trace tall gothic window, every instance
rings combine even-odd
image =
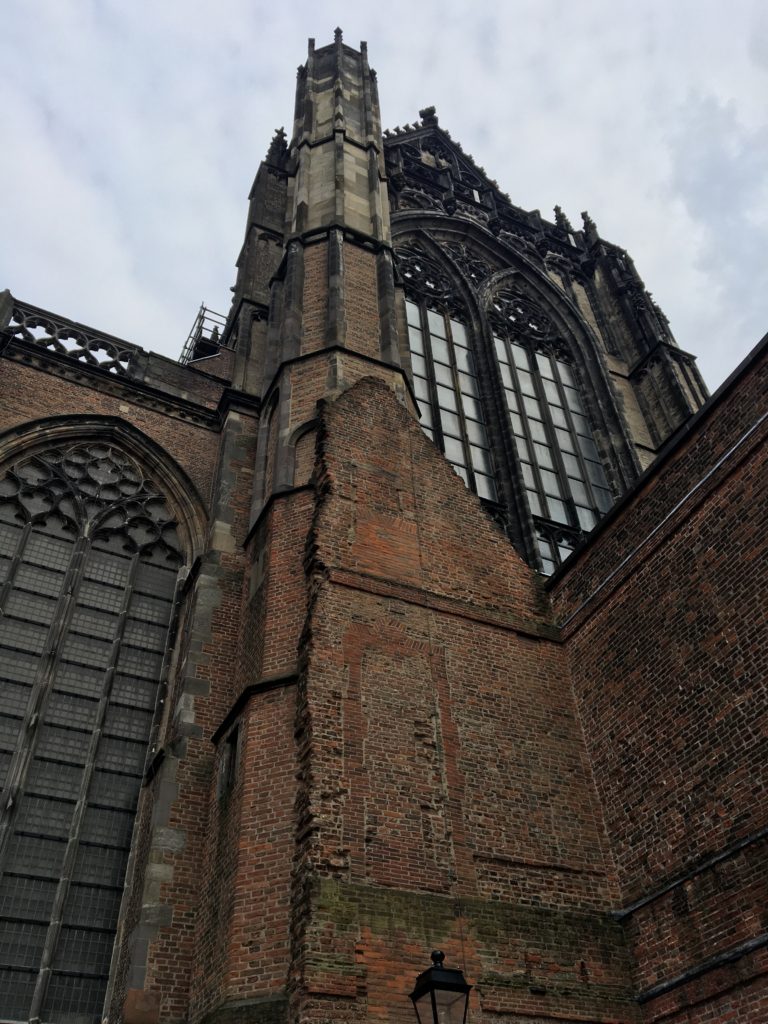
[[[453,285],[441,267],[418,244],[410,243],[398,248],[398,266],[407,289],[406,306],[409,344],[414,378],[414,388],[420,405],[422,428],[444,454],[465,483],[483,499],[497,501],[497,489],[484,412],[481,403],[476,363],[462,316],[457,311]]]
[[[19,461],[0,478],[0,874],[0,1020],[95,1024],[101,1019],[135,813],[155,711],[178,573],[184,559],[163,497],[132,460],[108,444],[59,445]]]
[[[414,386],[421,410],[423,429],[435,442],[467,485],[481,497],[495,502],[497,493],[489,444],[480,397],[476,367],[464,324],[454,316],[428,308],[425,304],[406,300],[409,344],[414,375]]]
[[[515,290],[506,290],[495,297],[490,315],[505,398],[529,507],[533,517],[543,569],[548,574],[574,549],[581,533],[590,531],[613,502],[579,390],[576,372],[567,349],[559,342],[551,320],[528,297]]]

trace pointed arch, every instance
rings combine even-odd
[[[405,254],[400,271],[406,296],[415,290],[421,293],[419,301],[434,309],[462,310],[478,364],[486,432],[494,439],[491,447],[496,465],[497,500],[504,509],[506,531],[533,562],[549,572],[582,540],[634,474],[634,454],[626,425],[618,412],[618,401],[601,341],[567,290],[549,276],[534,239],[505,233],[498,237],[482,224],[433,212],[416,217],[404,212],[393,221],[394,250]],[[546,426],[549,449],[541,448],[542,459],[551,450],[551,465],[538,467],[533,460],[534,440],[525,420],[520,418],[524,405],[520,382],[529,383],[528,372],[539,376],[526,400],[540,402],[541,424],[531,423],[542,435]],[[516,367],[508,343],[516,331],[529,347],[530,367]],[[553,420],[560,416],[574,435],[565,455],[554,447],[559,437]],[[435,382],[420,383],[416,375],[421,362],[418,353],[413,357],[415,386],[434,400]],[[427,429],[450,458],[447,447],[427,423]],[[551,365],[554,381],[538,371]],[[548,389],[554,397],[551,412],[545,402]],[[508,321],[505,325],[500,307],[506,304]],[[566,396],[572,399],[573,410],[565,407]],[[580,442],[589,451],[585,456],[577,446]],[[517,306],[521,320],[517,323],[513,307]],[[543,350],[541,366],[535,354]]]
[[[46,448],[69,443],[74,444],[100,441],[115,445],[139,463],[150,477],[159,484],[177,520],[180,537],[188,566],[201,555],[205,548],[208,517],[205,505],[196,486],[184,469],[153,439],[129,422],[118,417],[85,415],[62,415],[34,420],[13,427],[0,434],[0,469],[23,456],[32,456]]]
[[[499,502],[499,467],[494,464],[488,414],[489,396],[483,393],[488,369],[479,340],[482,335],[482,318],[473,290],[458,270],[428,235],[418,232],[406,237],[396,249],[399,269],[405,292],[407,332],[415,392],[420,403],[423,429],[446,456],[456,472],[478,496],[495,505]]]
[[[0,964],[5,1013],[15,1019],[58,1019],[73,1012],[99,1020],[103,1008],[128,859],[133,840],[135,812],[170,665],[184,569],[203,548],[206,517],[202,503],[190,479],[153,441],[119,418],[61,416],[25,424],[0,434],[0,847],[0,928],[19,955]]]

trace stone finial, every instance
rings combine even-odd
[[[559,205],[555,205],[554,208],[556,226],[562,230],[569,233],[573,233],[573,228],[569,219],[562,209]]]
[[[419,115],[421,119],[421,125],[425,127],[438,127],[438,119],[435,106],[429,106],[419,111]]]
[[[0,328],[6,328],[12,319],[14,301],[10,290],[6,289],[0,292]]]
[[[343,36],[342,29],[339,27],[337,27],[334,32],[334,41],[337,45],[341,43]]]
[[[589,215],[587,211],[583,211],[581,214],[584,232],[586,239],[591,243],[596,242],[599,238],[598,232],[594,221]]]
[[[270,144],[266,158],[266,162],[274,164],[279,163],[287,150],[287,141],[284,128],[280,127],[276,131]]]

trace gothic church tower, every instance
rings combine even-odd
[[[691,526],[715,553],[728,537],[729,565],[745,564],[758,481],[750,467],[763,426],[748,426],[764,354],[756,356],[735,406],[732,390],[709,402],[692,357],[680,350],[625,251],[602,239],[586,213],[578,231],[558,208],[553,223],[515,206],[424,108],[417,123],[382,134],[375,72],[339,31],[299,69],[292,135],[277,131],[253,184],[231,308],[213,333],[197,330],[178,363],[13,298],[0,296],[0,784],[0,1024],[314,1024],[413,1020],[407,993],[435,947],[472,982],[471,1021],[726,1021],[724,995],[759,973],[757,915],[736,915],[711,867],[729,860],[731,885],[757,908],[759,811],[712,820],[704,790],[726,807],[759,772],[732,709],[750,706],[754,689],[732,690],[744,674],[759,609],[746,571],[722,576],[713,557],[703,586],[690,572]],[[714,662],[700,653],[725,635]],[[701,954],[707,935],[722,963]]]

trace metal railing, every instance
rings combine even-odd
[[[221,347],[221,340],[226,324],[227,318],[201,304],[195,320],[182,350],[179,360],[181,364],[187,364],[195,360],[212,356],[217,354]]]

